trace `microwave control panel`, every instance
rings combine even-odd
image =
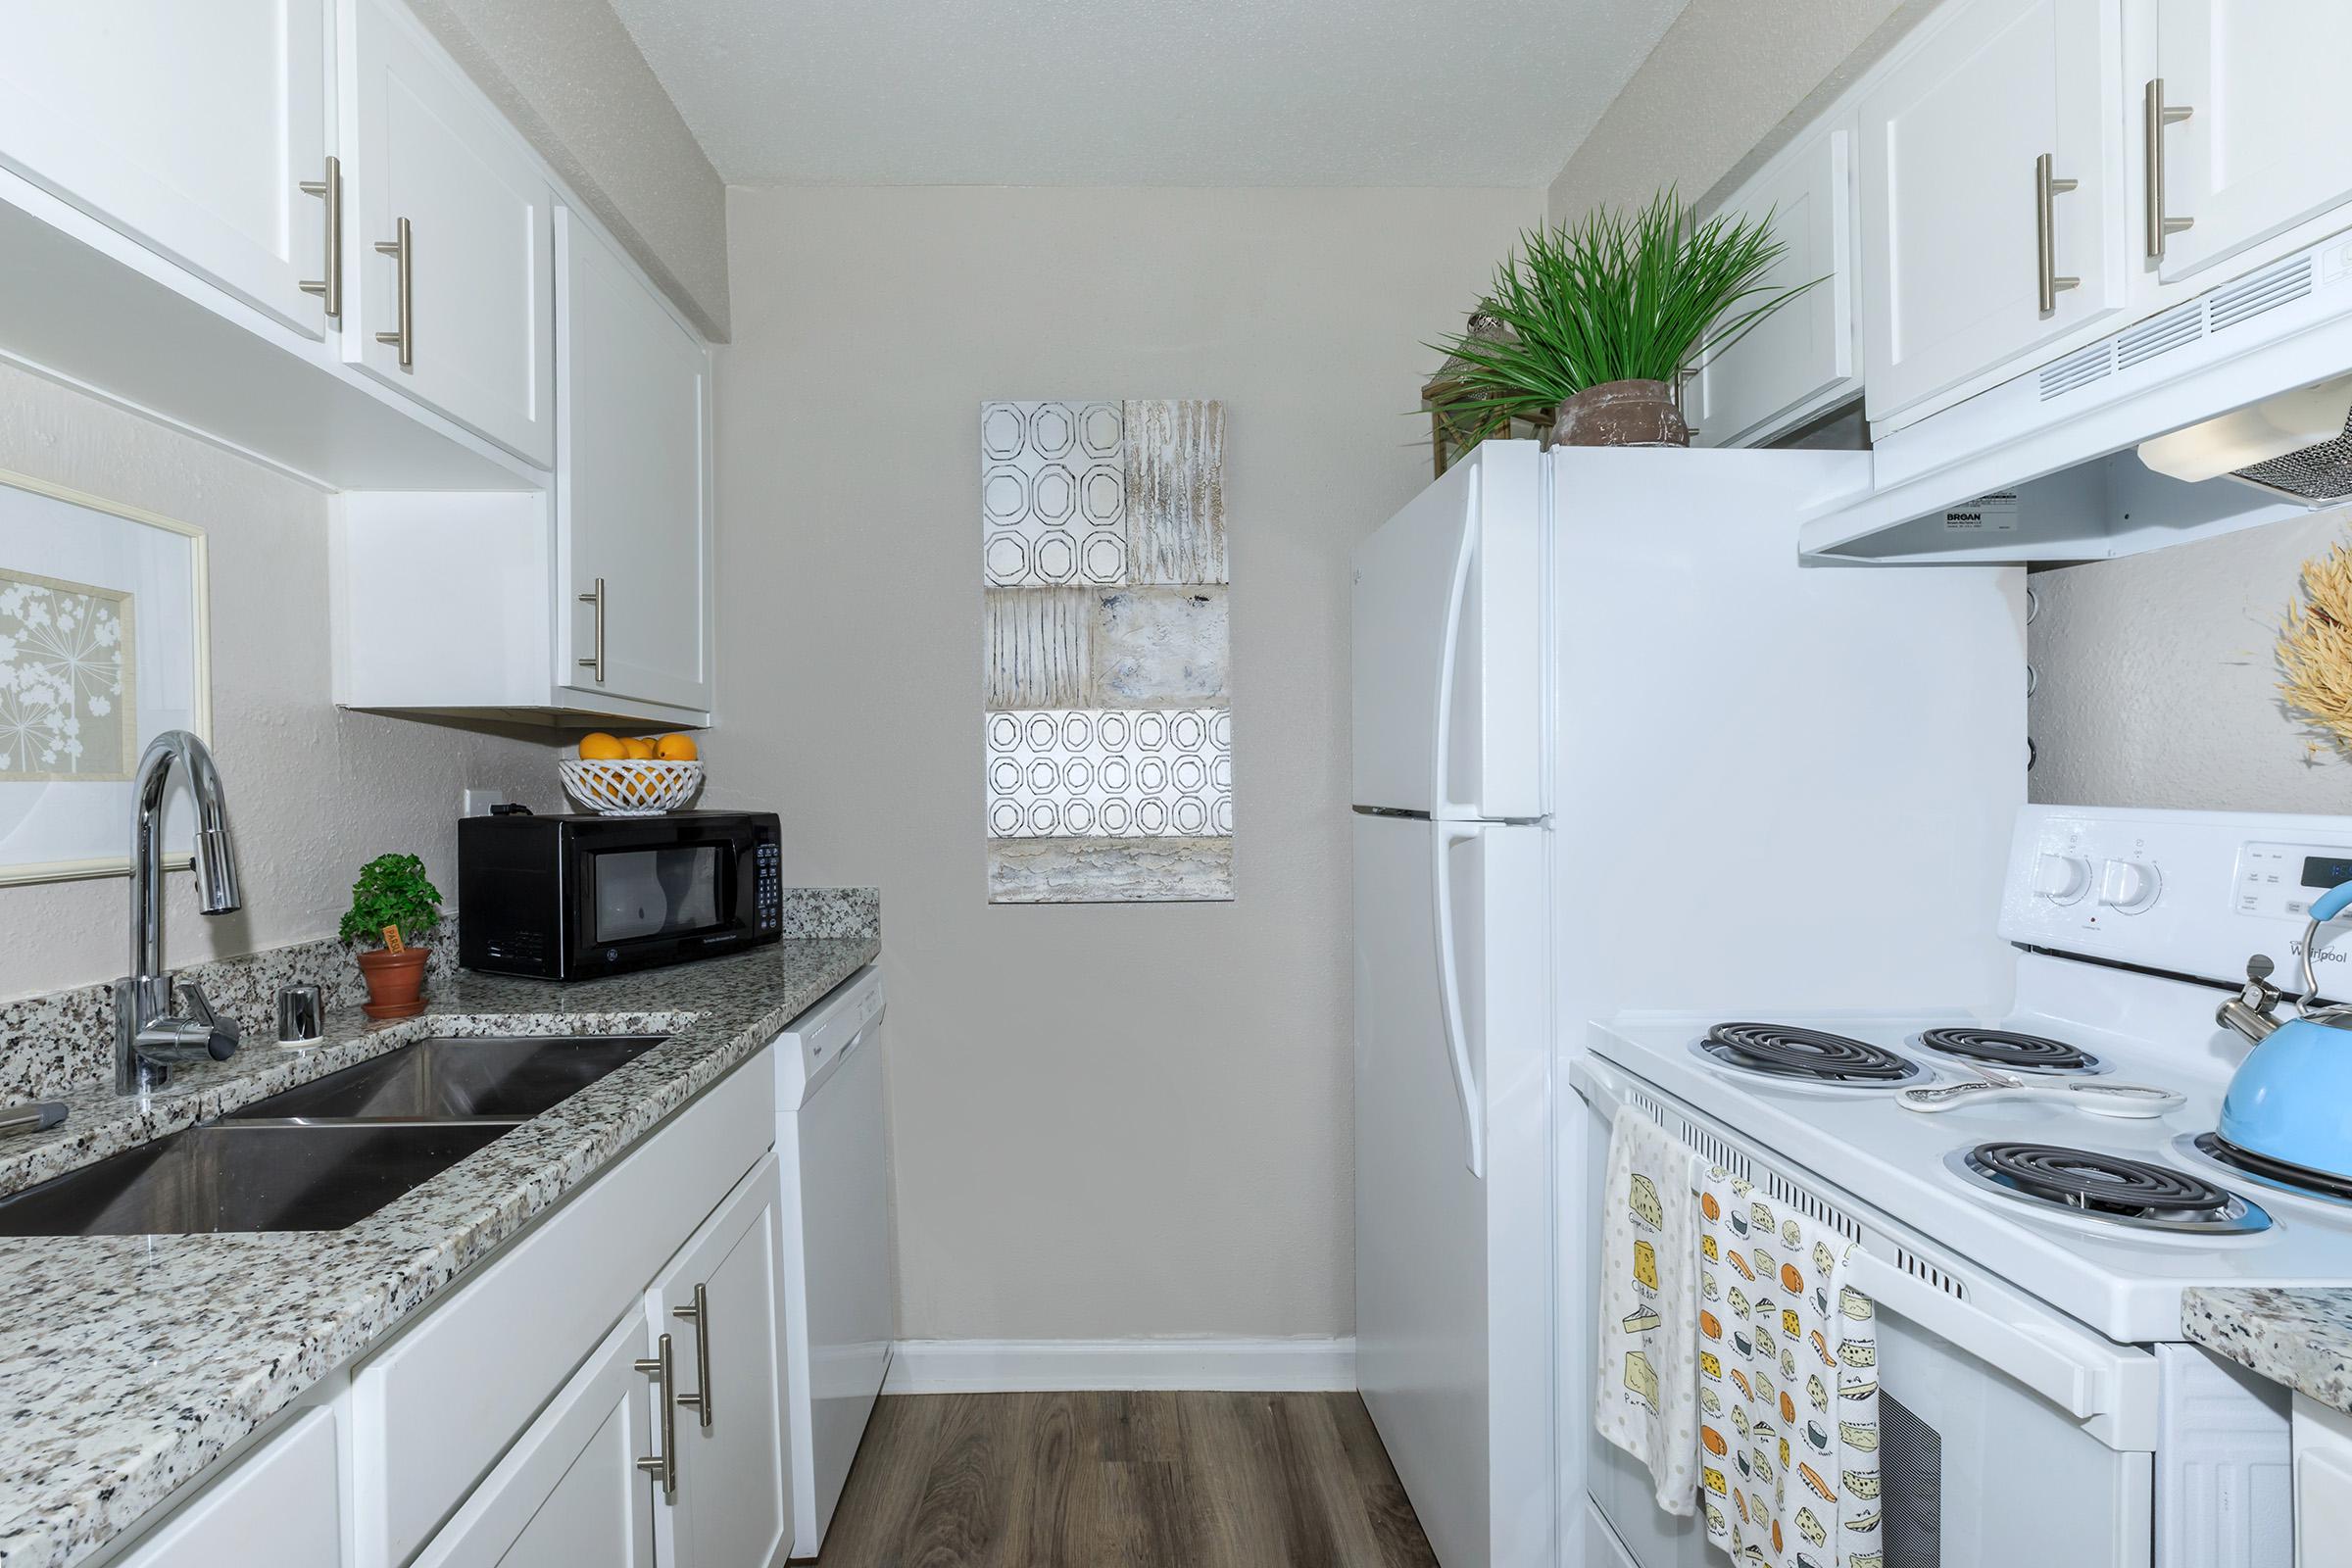
[[[755,847],[755,927],[761,932],[781,930],[781,888],[780,844],[763,841]]]

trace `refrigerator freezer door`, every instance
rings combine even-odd
[[[1353,803],[1454,819],[1531,818],[1544,813],[1541,464],[1533,442],[1488,442],[1437,481],[1356,549],[1353,564]]]
[[[1452,1568],[1521,1563],[1550,1521],[1552,1465],[1541,1443],[1496,1444],[1494,1432],[1544,1432],[1548,1395],[1548,1169],[1544,986],[1540,965],[1545,832],[1534,825],[1438,822],[1359,813],[1354,819],[1356,1085],[1356,1316],[1358,1384],[1440,1561]],[[1540,1238],[1489,1255],[1494,1235]]]

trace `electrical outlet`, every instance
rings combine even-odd
[[[466,788],[463,792],[463,816],[488,816],[492,806],[503,803],[506,797],[503,791],[486,788]]]

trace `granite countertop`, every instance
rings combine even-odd
[[[2181,1325],[2187,1339],[2333,1409],[2352,1412],[2352,1289],[2200,1288],[2185,1293]]]
[[[8,1420],[0,1439],[0,1565],[56,1568],[96,1551],[324,1375],[366,1349],[472,1265],[734,1067],[880,950],[874,937],[788,941],[742,956],[569,986],[463,973],[435,987],[423,1017],[372,1024],[354,1010],[328,1014],[325,1045],[297,1051],[252,1043],[227,1062],[181,1070],[165,1090],[141,1102],[93,1087],[69,1095],[70,1120],[53,1131],[0,1141],[0,1195],[432,1034],[660,1033],[672,1038],[343,1231],[177,1237],[1,1238],[0,1401]]]

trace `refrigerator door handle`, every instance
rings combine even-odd
[[[1484,1181],[1485,1124],[1483,1097],[1474,1078],[1462,1013],[1450,891],[1449,853],[1454,844],[1484,839],[1485,823],[1437,820],[1431,824],[1434,861],[1432,881],[1436,932],[1440,1006],[1444,1037],[1465,1134],[1465,1164],[1474,1177]]]
[[[1445,611],[1432,730],[1431,764],[1431,815],[1434,821],[1481,816],[1477,804],[1452,801],[1448,795],[1451,717],[1463,617],[1472,566],[1476,556],[1481,514],[1480,472],[1473,466],[1466,489],[1463,520]]]

